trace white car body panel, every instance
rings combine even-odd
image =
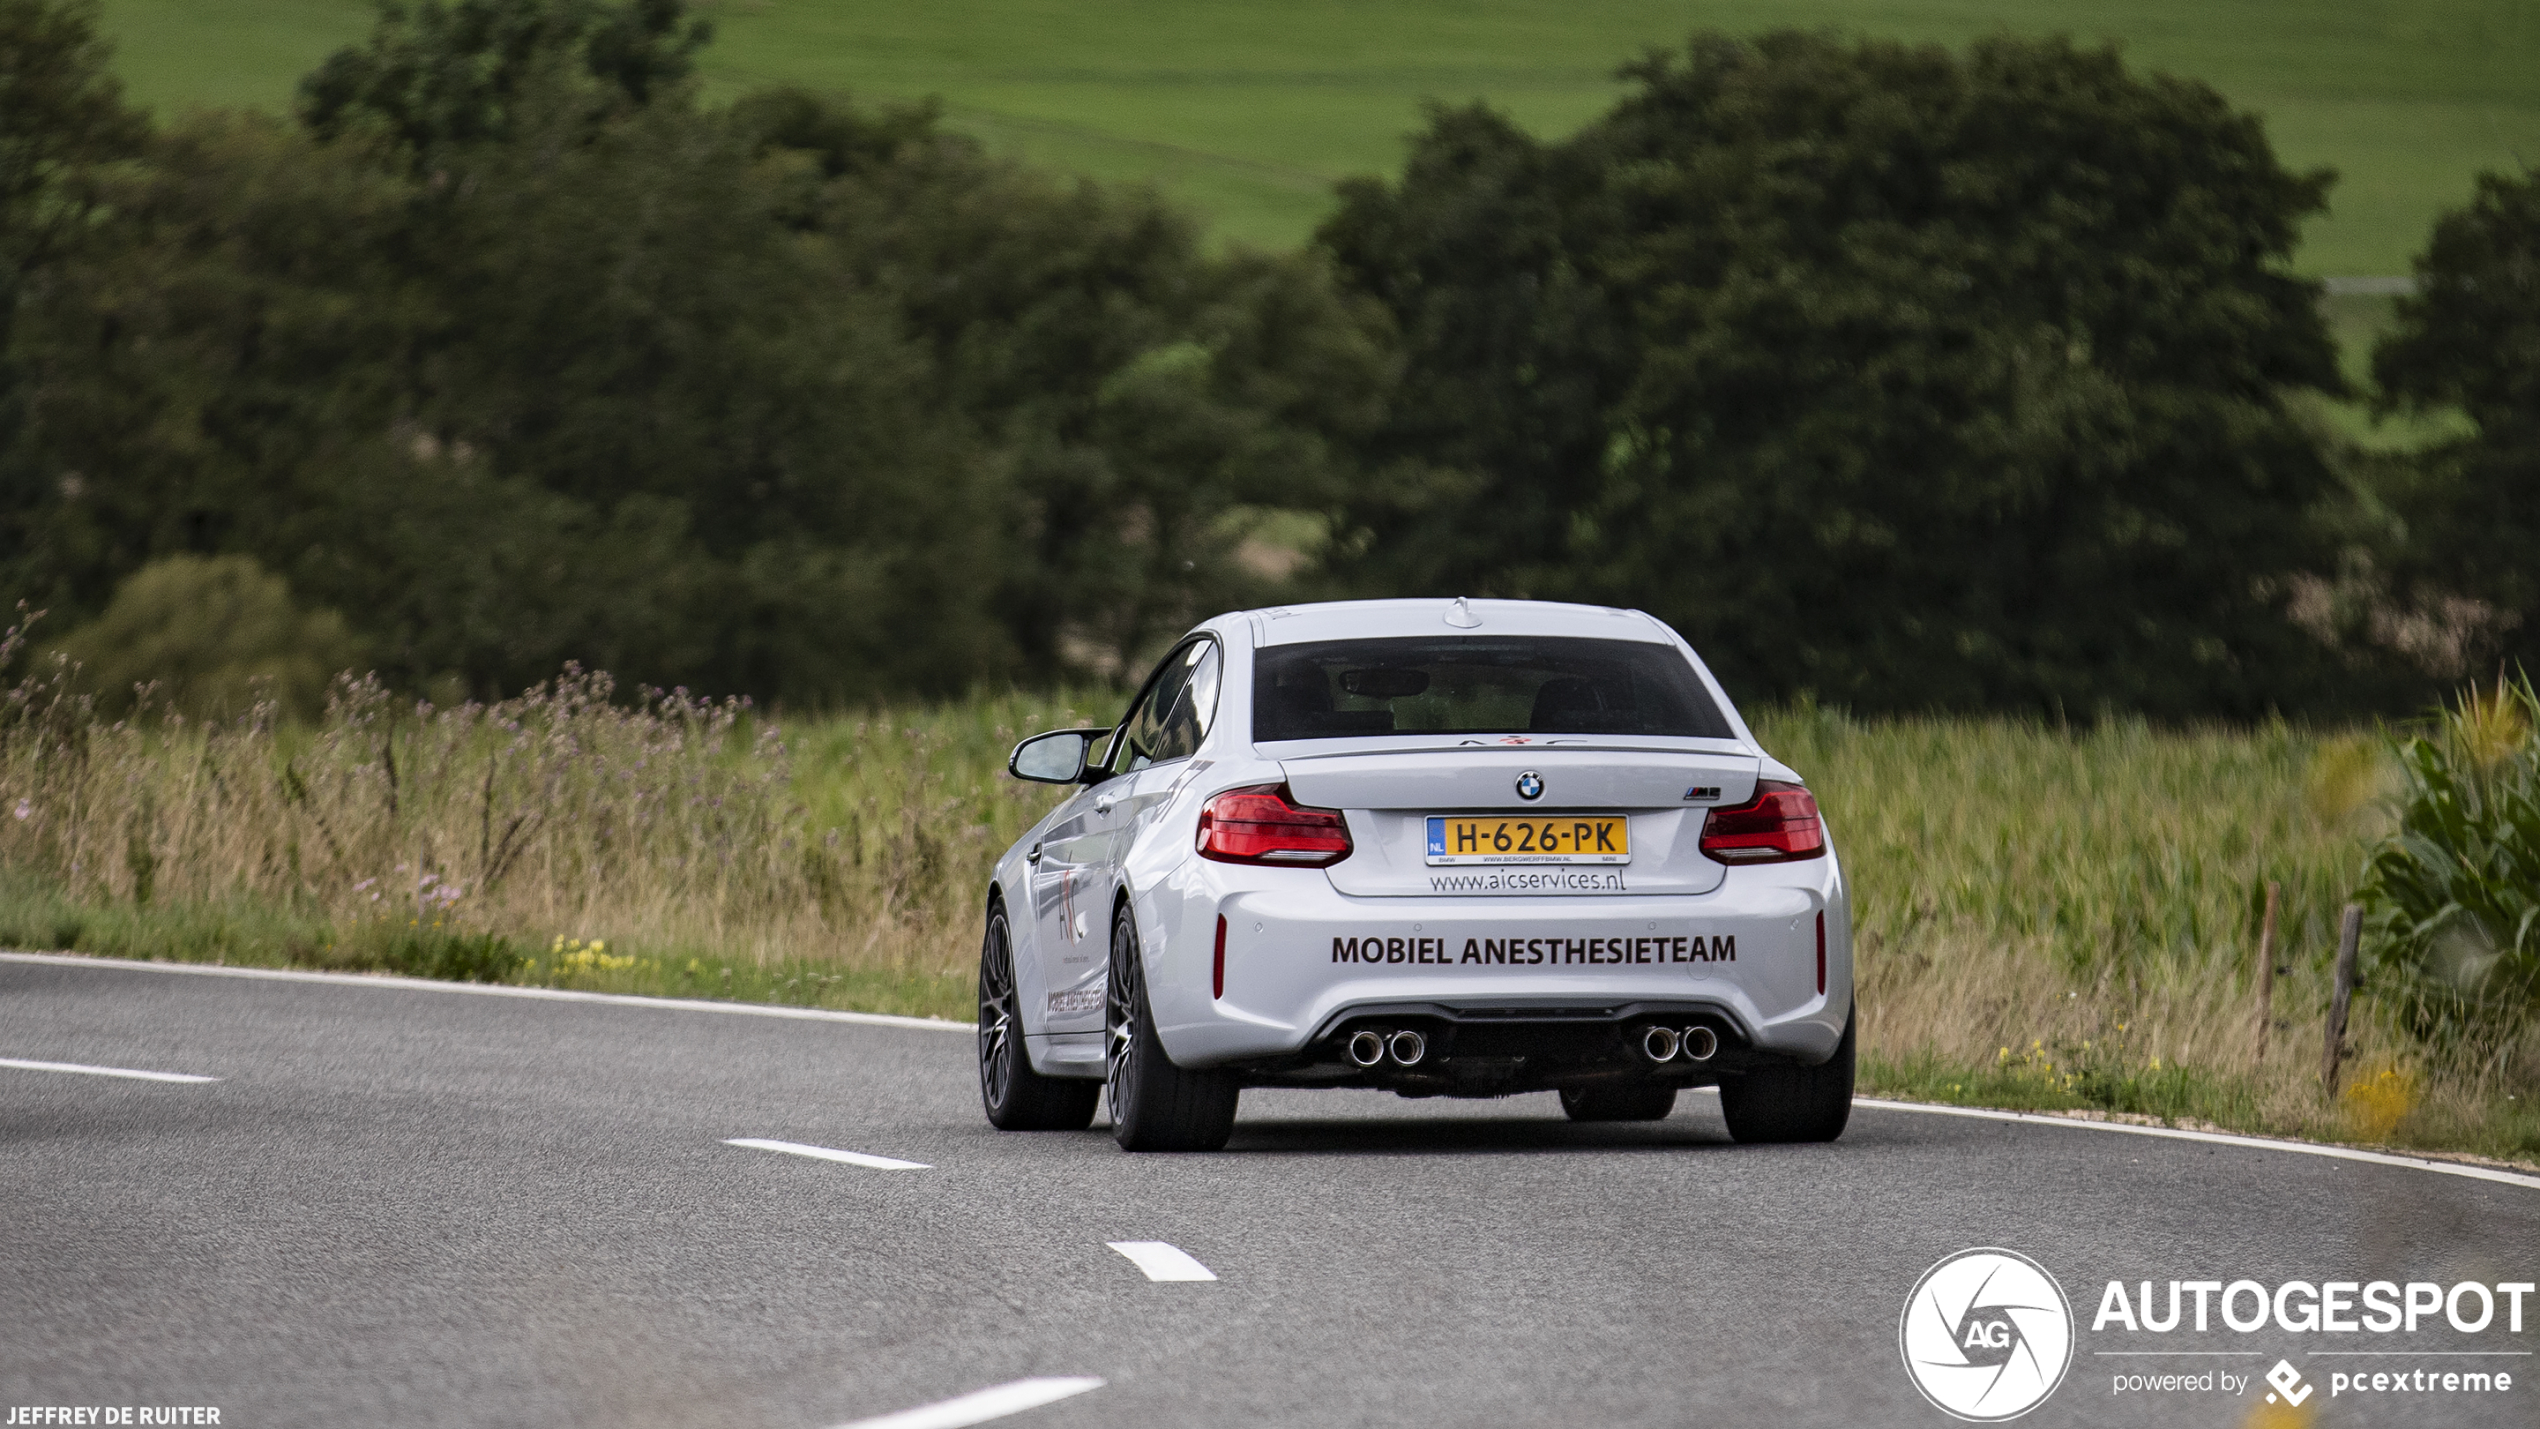
[[[1745,803],[1759,778],[1801,782],[1763,749],[1693,651],[1661,622],[1638,612],[1526,602],[1470,601],[1481,635],[1569,636],[1670,645],[1692,666],[1733,732],[1729,739],[1556,736],[1523,740],[1402,733],[1255,744],[1251,738],[1255,650],[1302,641],[1450,635],[1446,600],[1350,602],[1220,616],[1193,631],[1219,641],[1224,665],[1215,717],[1195,754],[1081,789],[1029,830],[996,864],[994,889],[1012,911],[1018,998],[1031,1065],[1046,1075],[1101,1076],[1104,1068],[1102,997],[1114,910],[1124,899],[1132,910],[1156,1033],[1181,1066],[1245,1066],[1306,1053],[1355,1007],[1420,1003],[1484,1013],[1657,1004],[1714,1006],[1760,1054],[1808,1064],[1833,1055],[1852,1011],[1851,908],[1831,828],[1822,858],[1729,867],[1695,847],[1707,807]],[[1434,868],[1424,862],[1424,814],[1512,811],[1626,813],[1632,821],[1630,864]],[[1299,804],[1342,809],[1355,848],[1329,869],[1215,862],[1194,851],[1199,806],[1226,789],[1285,782]],[[1441,893],[1442,876],[1501,876],[1500,887]],[[1225,993],[1211,992],[1219,918],[1227,920]],[[1534,770],[1548,787],[1539,804],[1516,796],[1515,776]],[[1344,955],[1372,938],[1386,950],[1375,963]],[[1525,943],[1529,962],[1507,962],[1509,941]],[[1826,990],[1816,985],[1822,915]]]

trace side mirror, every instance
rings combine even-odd
[[[1095,741],[1112,733],[1109,728],[1054,731],[1027,738],[1016,746],[1009,760],[1009,772],[1019,779],[1058,784],[1081,783]]]

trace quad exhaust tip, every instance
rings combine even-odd
[[[1664,1026],[1651,1026],[1644,1032],[1641,1044],[1643,1054],[1653,1064],[1664,1063],[1679,1057],[1690,1062],[1706,1062],[1716,1055],[1720,1045],[1717,1034],[1708,1026],[1694,1025],[1680,1031]]]
[[[1420,1063],[1427,1054],[1427,1039],[1423,1033],[1409,1029],[1389,1031],[1378,1028],[1364,1028],[1352,1034],[1345,1043],[1346,1054],[1351,1062],[1362,1068],[1373,1068],[1390,1058],[1395,1064],[1408,1067]]]
[[[1349,1036],[1344,1046],[1348,1059],[1359,1068],[1375,1068],[1389,1059],[1398,1066],[1414,1066],[1426,1059],[1427,1037],[1418,1030],[1363,1028]],[[1696,1025],[1679,1030],[1664,1026],[1651,1026],[1644,1031],[1640,1045],[1644,1055],[1651,1064],[1661,1064],[1680,1058],[1691,1063],[1709,1062],[1719,1051],[1719,1036],[1708,1026]]]

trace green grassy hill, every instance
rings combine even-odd
[[[2540,158],[2540,5],[2521,0],[1937,0],[1164,0],[719,0],[702,6],[721,27],[705,68],[718,93],[776,81],[890,96],[941,94],[955,123],[1027,158],[1103,177],[1150,179],[1213,216],[1225,236],[1275,247],[1297,243],[1326,209],[1333,179],[1394,169],[1423,100],[1488,99],[1544,133],[1567,131],[1611,103],[1618,62],[1704,26],[1743,31],[1790,24],[1953,43],[2003,29],[2122,40],[2136,65],[2202,78],[2263,115],[2289,163],[2340,169],[2334,212],[2310,233],[2304,266],[2320,274],[2400,274],[2438,211],[2463,200],[2473,172]],[[299,73],[367,27],[367,0],[105,0],[109,26],[136,94],[160,106],[283,103]]]

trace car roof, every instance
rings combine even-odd
[[[1347,601],[1295,605],[1242,612],[1253,628],[1256,645],[1267,646],[1347,639],[1373,639],[1462,634],[1601,638],[1675,644],[1671,629],[1643,612],[1609,607],[1533,601],[1457,597]]]

